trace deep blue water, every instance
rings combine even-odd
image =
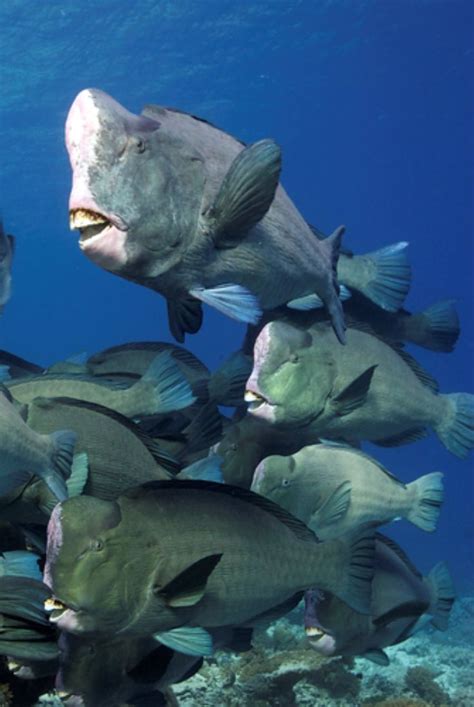
[[[446,356],[412,348],[417,358],[440,380],[442,392],[473,391],[473,136],[473,3],[469,0],[254,0],[142,0],[138,3],[110,0],[68,0],[47,2],[6,0],[0,4],[0,120],[1,208],[6,228],[17,236],[13,296],[2,317],[0,347],[44,364],[84,351],[91,352],[122,341],[150,339],[170,340],[164,303],[160,296],[107,274],[82,257],[75,234],[68,231],[67,205],[71,177],[62,135],[69,106],[81,88],[101,87],[136,113],[148,102],[175,106],[202,116],[246,141],[273,136],[283,148],[283,184],[306,218],[328,232],[341,223],[347,224],[346,245],[359,253],[407,239],[414,277],[407,305],[415,311],[443,298],[457,298],[463,331],[455,352]],[[436,469],[445,472],[446,501],[437,533],[431,536],[401,522],[387,531],[399,540],[424,572],[441,559],[447,559],[459,589],[473,588],[473,463],[452,457],[432,435],[428,440],[393,450],[369,449],[404,481]],[[207,308],[203,329],[186,344],[212,367],[240,344],[244,327]]]

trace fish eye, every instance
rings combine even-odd
[[[90,546],[90,550],[94,551],[95,552],[99,552],[103,549],[104,545],[103,541],[99,539],[96,539],[91,542]]]
[[[134,140],[134,144],[136,149],[138,153],[142,153],[145,151],[146,147],[145,141],[141,138],[137,136]]]
[[[288,487],[290,484],[290,480],[286,478],[285,477],[282,481],[282,486],[284,487]]]
[[[289,357],[289,361],[292,363],[296,363],[299,361],[299,357],[298,354],[294,353],[291,353]]]

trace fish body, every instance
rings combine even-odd
[[[141,116],[133,115],[101,90],[90,89],[80,92],[72,105],[66,122],[66,142],[73,172],[73,182],[69,204],[72,227],[81,230],[80,246],[86,256],[105,269],[163,294],[167,298],[170,329],[179,342],[186,332],[195,333],[202,323],[201,303],[206,302],[237,319],[256,322],[262,309],[272,309],[293,299],[316,292],[328,309],[339,338],[344,339],[344,326],[335,273],[342,228],[323,242],[318,240],[278,182],[281,165],[280,150],[273,141],[264,140],[247,147],[230,135],[189,114],[157,106],[147,106]]]
[[[310,527],[321,540],[338,537],[365,523],[383,524],[400,517],[406,518],[423,529],[431,532],[435,530],[443,497],[442,484],[442,474],[435,472],[408,484],[402,483],[373,458],[349,447],[320,444],[305,447],[291,456],[270,456],[263,460],[255,471],[252,489],[279,504]]]
[[[2,312],[5,305],[11,297],[11,270],[15,246],[15,240],[14,236],[6,234],[2,223],[0,220],[0,312]]]
[[[342,655],[357,655],[366,657],[382,665],[387,665],[389,661],[382,649],[404,641],[416,631],[423,622],[423,617],[430,617],[432,624],[441,630],[446,630],[455,594],[450,576],[445,563],[439,563],[425,579],[395,542],[378,533],[376,541],[375,570],[370,615],[364,616],[354,611],[339,599],[326,593],[320,594],[316,591],[307,592],[305,599],[305,627],[312,646],[320,653],[327,656]]]
[[[0,449],[1,463],[0,486],[0,496],[5,496],[27,482],[35,475],[42,479],[57,499],[62,500],[67,499],[66,480],[70,473],[76,436],[74,432],[70,430],[53,431],[50,435],[41,435],[30,429],[6,394],[0,394]]]
[[[380,339],[356,328],[347,329],[347,346],[339,348],[330,328],[325,322],[301,329],[282,322],[272,322],[264,327],[257,338],[254,349],[254,368],[248,381],[246,397],[251,414],[297,434],[314,435],[313,442],[319,437],[360,441],[368,440],[383,446],[394,446],[419,439],[432,427],[443,444],[453,453],[464,459],[474,445],[474,396],[464,393],[446,395],[438,394],[436,381],[402,350],[397,350]]]
[[[86,452],[88,457],[89,471],[87,482],[83,493],[105,499],[115,498],[128,488],[149,481],[170,478],[170,473],[163,464],[177,471],[181,468],[154,441],[141,431],[137,425],[123,416],[105,407],[83,401],[65,398],[46,399],[37,398],[29,405],[27,422],[32,429],[43,434],[49,433],[61,421],[77,433],[76,453]],[[31,491],[25,495],[30,496]]]
[[[50,586],[58,609],[51,618],[61,629],[76,633],[101,633],[142,636],[183,628],[251,625],[272,613],[284,614],[298,602],[303,589],[313,586],[329,587],[363,612],[368,606],[374,533],[364,530],[348,542],[337,540],[320,543],[304,525],[268,500],[250,492],[220,484],[191,481],[157,482],[129,491],[113,503],[83,496],[56,507],[49,522],[45,583]]]
[[[49,398],[60,397],[73,398],[86,401],[107,407],[127,417],[135,417],[184,408],[194,402],[194,397],[187,382],[168,353],[164,352],[155,358],[141,379],[129,386],[91,376],[67,375],[45,375],[36,377],[17,379],[8,382],[7,387],[17,402],[28,405],[36,398]]]

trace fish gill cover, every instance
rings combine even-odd
[[[322,1],[143,0],[139,3],[11,0],[1,5],[0,82],[0,274],[2,414],[0,453],[0,704],[162,704],[199,705],[473,703],[474,528],[472,520],[473,373],[472,116],[474,12],[470,1],[401,3]],[[46,571],[40,584],[36,556]],[[383,523],[382,536],[370,525]]]

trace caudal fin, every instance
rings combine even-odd
[[[169,351],[164,351],[156,357],[140,380],[133,387],[152,389],[152,403],[153,413],[163,413],[182,409],[187,407],[195,401],[190,385],[182,373],[179,367]]]
[[[474,446],[474,395],[466,393],[453,393],[455,394],[442,395],[438,396],[446,401],[445,413],[441,420],[435,427],[435,431],[440,440],[449,451],[461,458],[466,458],[471,450]]]
[[[52,450],[49,467],[43,473],[39,474],[51,491],[59,501],[63,501],[68,498],[68,494],[66,482],[71,473],[71,468],[73,460],[74,447],[77,437],[76,433],[70,430],[55,431],[49,436],[52,443]]]
[[[337,264],[341,245],[342,237],[345,231],[345,226],[340,226],[326,239],[320,243],[330,248],[330,252],[332,272],[332,291],[329,297],[323,298],[330,317],[333,328],[336,335],[341,344],[344,344],[346,340],[345,333],[346,328],[337,277]]]
[[[372,276],[361,289],[362,293],[380,307],[391,312],[398,311],[402,306],[411,284],[411,268],[406,255],[407,242],[399,242],[362,256],[368,261]]]
[[[428,611],[433,617],[431,623],[438,629],[443,631],[447,629],[450,614],[456,595],[453,583],[447,566],[444,562],[440,562],[431,570],[425,581],[429,586],[432,596],[431,604]]]
[[[439,472],[435,472],[419,478],[406,486],[412,494],[412,505],[406,517],[411,522],[423,530],[430,532],[435,532],[443,499],[443,474]]]
[[[424,331],[423,342],[420,342],[424,347],[434,351],[443,352],[451,352],[454,348],[460,334],[460,326],[458,314],[455,307],[454,300],[447,300],[436,303],[418,314],[413,315],[413,319],[420,320],[418,329]]]

